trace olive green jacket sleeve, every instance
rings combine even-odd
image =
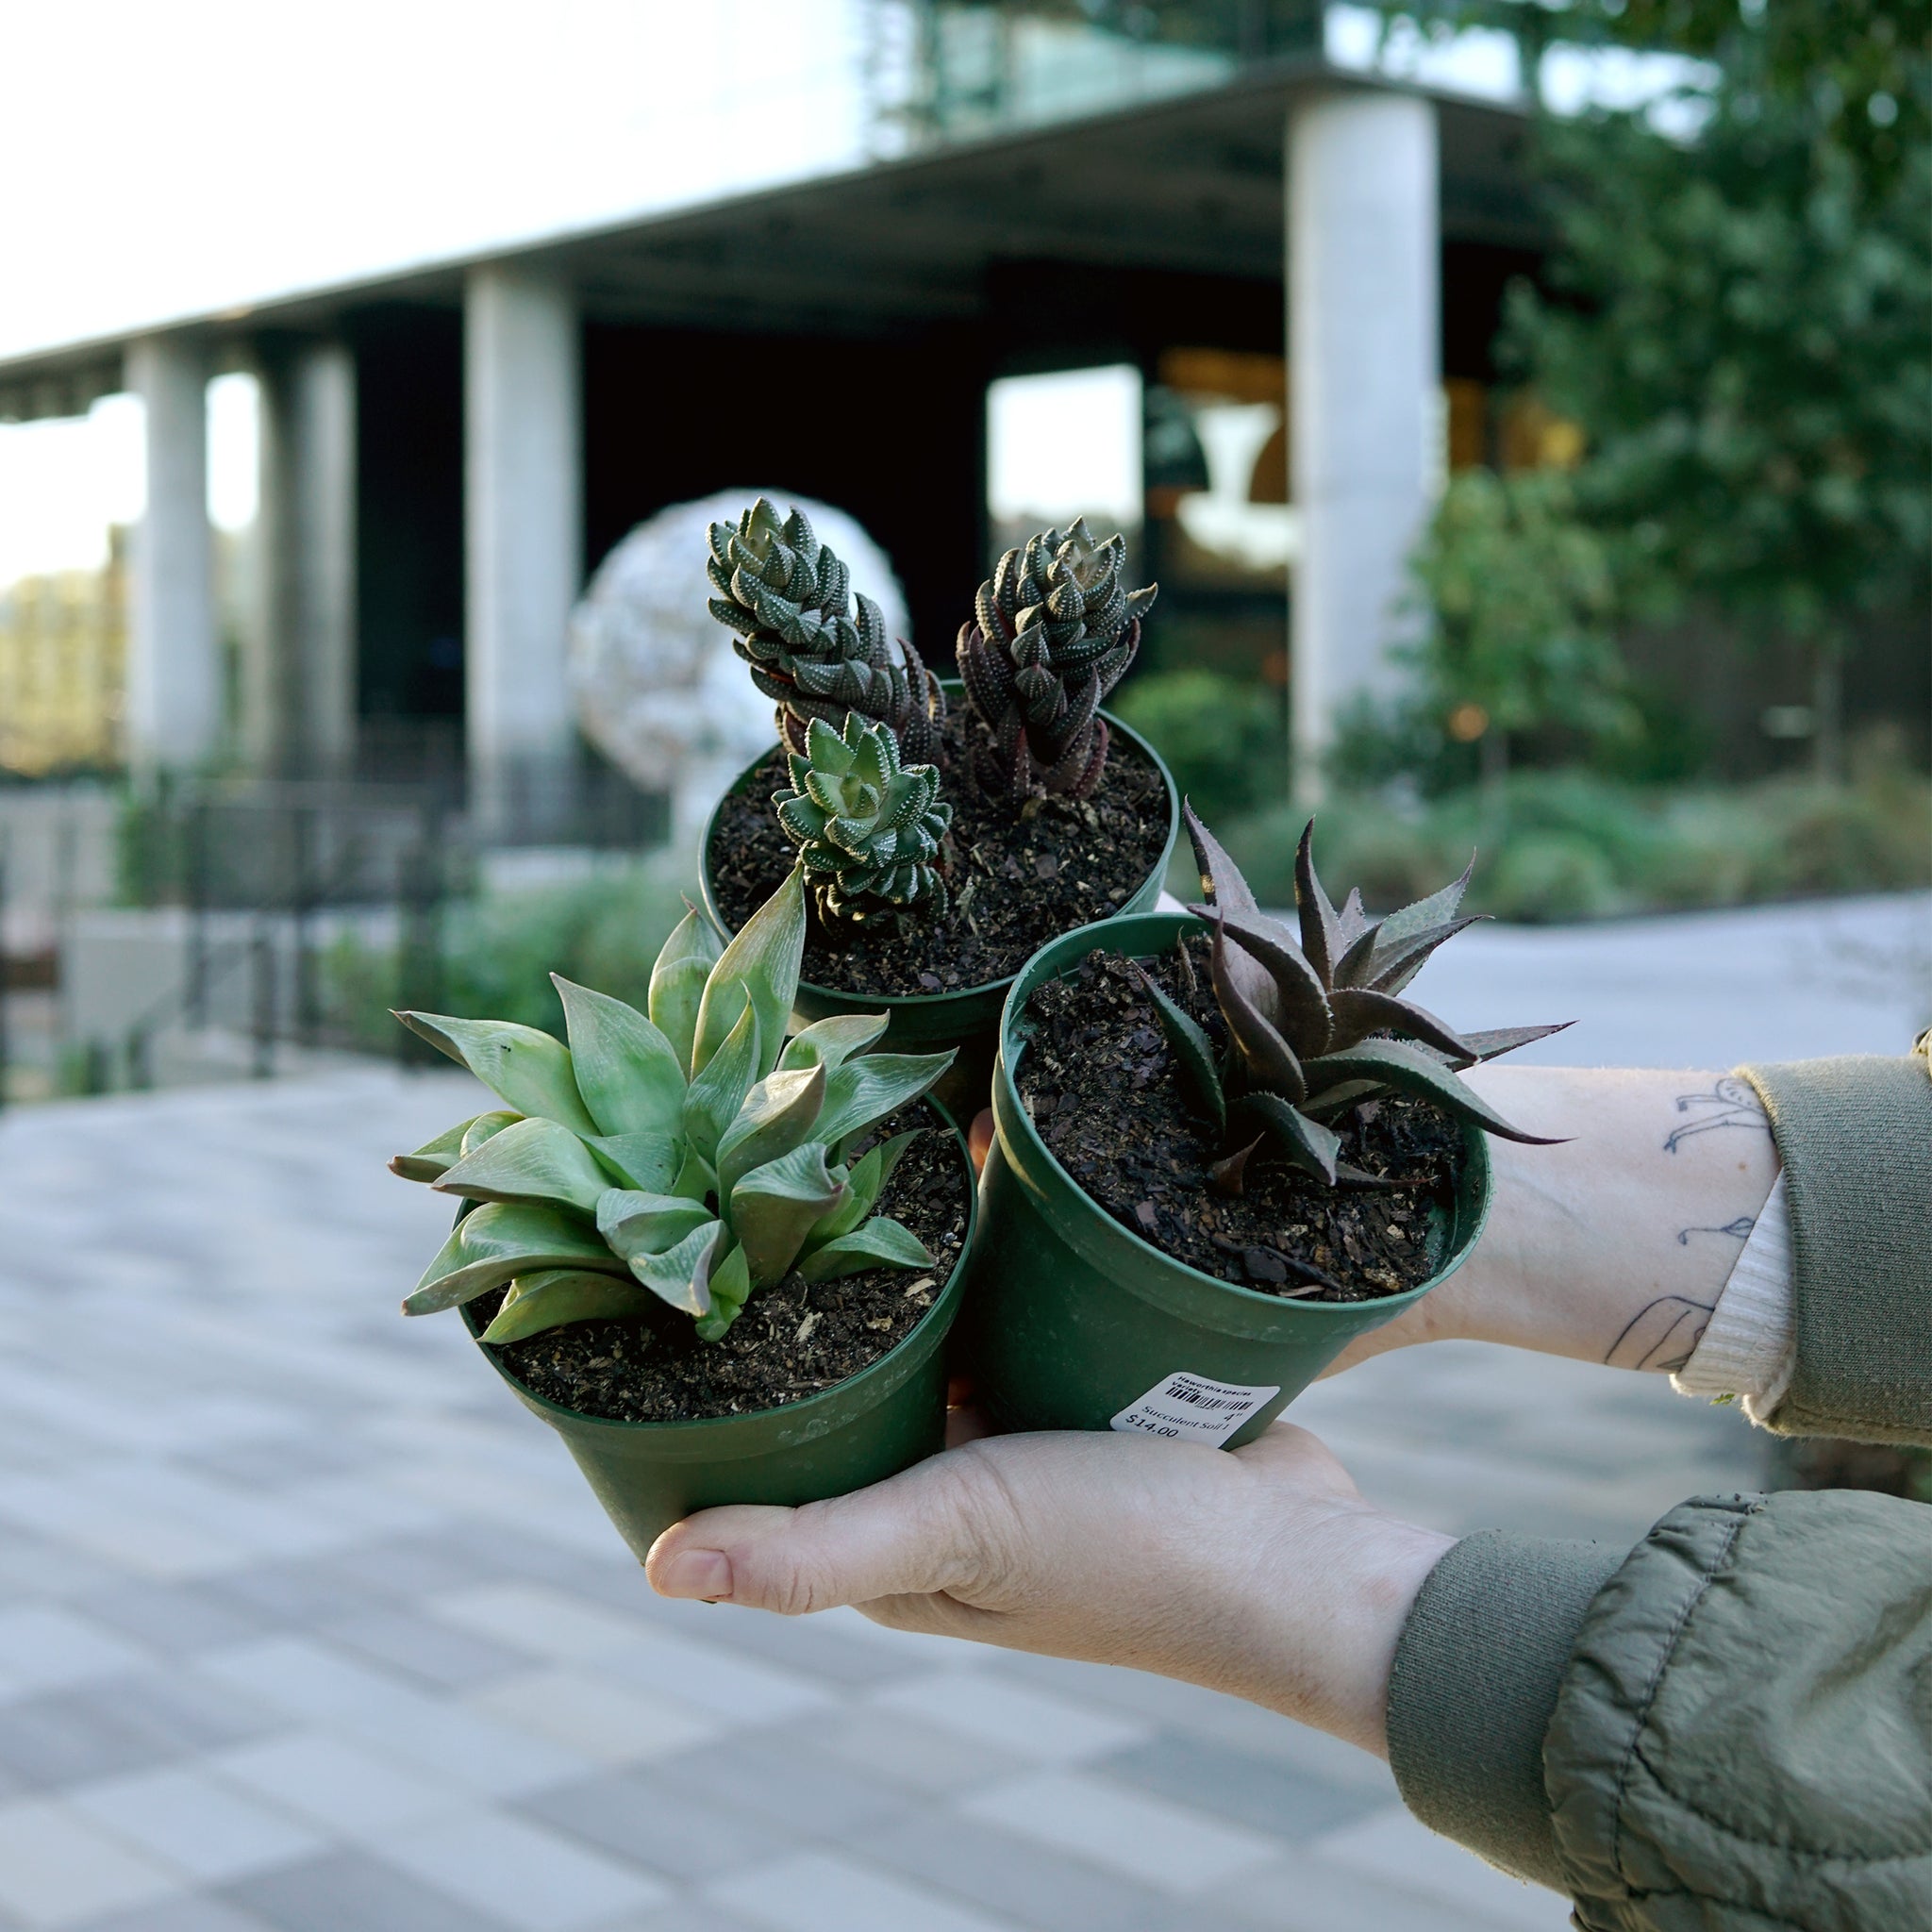
[[[1482,1531],[1455,1545],[1427,1580],[1407,1623],[1392,1671],[1387,1724],[1391,1757],[1403,1795],[1423,1821],[1514,1874],[1569,1893],[1586,1932],[1761,1932],[1773,1927],[1830,1927],[1832,1932],[1932,1932],[1932,1507],[1859,1491],[1697,1499],[1673,1510],[1632,1553]],[[1794,1232],[1796,1346],[1792,1381],[1773,1425],[1887,1440],[1932,1441],[1932,1078],[1924,1057],[1835,1060],[1744,1070],[1767,1106],[1786,1174]]]
[[[1766,1106],[1785,1175],[1792,1239],[1795,1353],[1788,1392],[1767,1422],[1778,1432],[1922,1443],[1932,1442],[1932,1069],[1923,1052],[1901,1058],[1850,1057],[1740,1069]]]

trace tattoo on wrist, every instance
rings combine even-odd
[[[1741,1215],[1721,1226],[1693,1225],[1679,1230],[1676,1239],[1679,1245],[1688,1247],[1692,1234],[1706,1234],[1726,1237],[1741,1241],[1749,1236],[1755,1226],[1755,1216]]]
[[[1684,1141],[1711,1130],[1735,1127],[1770,1133],[1770,1121],[1761,1101],[1748,1082],[1736,1075],[1725,1075],[1715,1082],[1711,1091],[1677,1096],[1674,1110],[1683,1115],[1701,1108],[1696,1118],[1672,1130],[1663,1143],[1663,1152],[1676,1154]]]
[[[1674,1374],[1685,1366],[1702,1338],[1715,1306],[1673,1293],[1653,1299],[1630,1319],[1603,1357],[1606,1365]]]

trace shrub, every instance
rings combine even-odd
[[[1277,692],[1203,668],[1144,675],[1124,688],[1116,708],[1123,719],[1150,741],[1168,764],[1177,788],[1209,822],[1251,810],[1280,789],[1287,755],[1286,727]]]

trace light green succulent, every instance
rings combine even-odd
[[[402,1022],[469,1069],[504,1103],[391,1162],[393,1172],[471,1203],[403,1307],[406,1315],[431,1313],[508,1287],[483,1340],[514,1341],[572,1321],[642,1313],[653,1296],[692,1316],[701,1340],[720,1340],[750,1295],[794,1270],[813,1282],[877,1266],[930,1267],[934,1257],[906,1226],[870,1211],[913,1134],[900,1134],[850,1159],[851,1146],[879,1122],[926,1092],[955,1057],[868,1053],[886,1029],[887,1015],[835,1016],[786,1037],[806,931],[803,868],[799,867],[721,953],[711,928],[693,911],[664,944],[651,975],[647,1017],[623,1002],[552,975],[563,1005],[569,1042],[516,1024],[400,1012]]]
[[[884,905],[946,911],[949,893],[935,862],[951,823],[951,806],[939,802],[939,772],[929,764],[901,765],[898,744],[890,731],[854,712],[847,713],[842,735],[818,718],[809,722],[807,755],[789,754],[792,792],[774,794],[774,803],[781,827],[797,848],[824,918],[861,919]]]

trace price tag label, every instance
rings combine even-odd
[[[1173,1372],[1110,1420],[1113,1431],[1144,1433],[1165,1439],[1218,1446],[1226,1441],[1257,1411],[1281,1391],[1279,1386],[1252,1386],[1225,1384],[1181,1371]]]

